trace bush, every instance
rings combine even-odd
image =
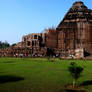
[[[70,73],[73,78],[73,87],[74,89],[77,79],[81,76],[82,70],[83,72],[83,67],[79,66],[74,62],[71,62],[71,63],[68,69]]]

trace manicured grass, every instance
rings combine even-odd
[[[72,82],[72,78],[69,73],[68,70],[69,63],[73,61],[80,65],[84,67],[84,70],[81,77],[79,79],[77,83],[79,84],[83,84],[84,82],[84,86],[83,86],[87,91],[85,92],[92,92],[92,61],[76,60],[66,60],[52,59],[48,60],[47,58],[0,58],[0,92],[63,92],[64,86]]]

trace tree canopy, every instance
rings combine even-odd
[[[5,41],[5,42],[0,41],[0,49],[8,48],[10,45],[9,43]]]

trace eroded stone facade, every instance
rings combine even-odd
[[[67,13],[64,18],[58,26],[57,28],[58,34],[58,49],[60,49],[62,53],[63,56],[67,56],[72,55],[76,56],[76,50],[80,53],[77,53],[77,55],[80,59],[80,57],[84,57],[83,53],[87,52],[87,53],[91,54],[92,52],[92,35],[91,37],[92,33],[92,10],[88,9],[84,4],[83,2],[79,1],[78,1],[74,3],[72,7],[71,7]]]

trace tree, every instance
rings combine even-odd
[[[11,45],[12,47],[16,45],[16,43],[14,43]]]
[[[0,49],[8,48],[10,45],[9,43],[5,41],[6,42],[1,42],[0,40]]]
[[[70,73],[73,78],[73,88],[74,88],[77,80],[81,75],[81,74],[83,70],[83,68],[82,67],[77,65],[75,62],[71,62],[71,63],[68,69]]]

